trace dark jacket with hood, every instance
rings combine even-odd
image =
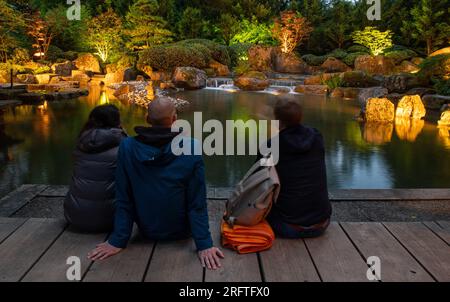
[[[82,133],[77,143],[77,147],[73,154],[74,162],[73,175],[69,191],[64,203],[64,209],[66,220],[73,226],[81,231],[92,232],[103,232],[112,230],[114,211],[115,185],[115,176],[118,148],[121,142],[126,136],[125,132],[121,129],[114,128],[112,129],[91,129]]]
[[[276,167],[280,180],[280,192],[279,197],[270,214],[286,223],[308,227],[322,222],[331,217],[332,210],[328,195],[324,145],[323,138],[318,130],[300,125],[282,130],[279,135],[280,151],[279,161]]]
[[[121,145],[119,150],[116,180],[116,210],[114,230],[109,240],[110,245],[121,248],[126,247],[132,232],[133,222],[136,222],[142,235],[153,240],[175,240],[193,237],[198,250],[204,250],[212,247],[212,241],[209,229],[206,195],[206,188],[202,155],[184,155],[176,156],[172,151],[171,145],[174,138],[179,133],[172,133],[170,128],[151,127],[153,128],[136,127],[137,137],[124,140]],[[184,143],[198,144],[195,140],[185,138]]]

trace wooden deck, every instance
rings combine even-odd
[[[278,282],[282,281],[291,282],[368,282],[366,258],[377,255],[381,261],[381,281],[438,282],[450,281],[450,221],[422,222],[352,222],[333,222],[325,235],[321,238],[302,240],[289,240],[277,239],[272,249],[258,254],[240,255],[228,250],[224,250],[223,268],[217,271],[204,270],[198,262],[192,240],[173,242],[157,242],[141,239],[136,229],[130,246],[117,256],[100,262],[91,262],[86,257],[87,253],[99,243],[108,238],[108,234],[82,234],[74,232],[60,219],[0,217],[0,281],[22,281],[26,282],[45,281],[66,282],[67,258],[76,255],[81,261],[82,282],[113,282],[118,281],[141,282],[182,281],[199,282]],[[13,192],[3,199],[11,211],[19,206],[27,203],[37,194],[57,197],[64,193],[65,188],[30,185]],[[224,201],[216,201],[209,206],[210,224],[216,245],[220,242],[219,221],[224,208]]]

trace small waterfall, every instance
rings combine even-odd
[[[299,77],[296,78],[292,77],[283,78],[279,77],[269,79],[270,85],[268,88],[263,91],[259,91],[262,93],[268,93],[276,95],[287,94],[295,94],[295,87],[304,83],[303,78]],[[230,92],[236,92],[240,90],[239,88],[235,86],[232,78],[208,78],[206,89],[215,90],[220,90]]]
[[[226,85],[234,85],[234,82],[232,78],[209,78],[207,81],[207,88],[214,88],[219,89],[221,86]]]

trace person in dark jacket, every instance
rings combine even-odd
[[[73,227],[84,232],[107,232],[112,230],[114,215],[115,181],[115,174],[118,149],[121,141],[128,136],[121,127],[120,114],[118,108],[112,105],[103,105],[93,109],[86,124],[80,133],[76,148],[73,154],[74,162],[73,175],[69,190],[64,203],[64,211],[66,219]]]
[[[136,222],[142,235],[147,238],[154,240],[178,240],[193,237],[195,242],[202,265],[211,269],[217,269],[220,265],[220,260],[224,255],[220,250],[214,247],[209,229],[206,195],[206,186],[204,172],[204,164],[201,155],[174,155],[172,148],[172,142],[180,133],[172,132],[171,127],[177,118],[175,106],[170,99],[162,97],[155,100],[149,105],[147,120],[153,127],[135,127],[137,136],[123,141],[119,150],[116,180],[116,208],[114,230],[107,242],[101,244],[88,255],[91,260],[103,260],[118,253],[126,247],[131,235],[134,221]],[[192,146],[196,148],[196,142],[190,138],[184,138],[183,143],[193,142]]]
[[[279,142],[279,160],[276,167],[280,180],[280,194],[267,219],[278,236],[286,238],[307,238],[321,236],[329,226],[332,209],[328,194],[324,144],[322,136],[318,130],[302,125],[302,109],[300,105],[293,101],[283,99],[276,103],[274,111],[275,117],[280,123],[280,132],[277,138]]]

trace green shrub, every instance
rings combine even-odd
[[[302,58],[308,65],[315,66],[319,66],[323,64],[326,61],[327,57],[325,56],[317,56],[312,54],[309,54],[302,56]]]
[[[364,46],[360,45],[351,45],[347,50],[348,53],[363,53],[368,54],[370,53],[369,49]]]
[[[441,95],[450,96],[450,79],[446,80],[435,80],[434,83],[434,88],[436,89],[437,93]]]
[[[241,60],[238,64],[234,69],[235,74],[237,75],[241,75],[247,73],[251,70],[251,67],[249,61]]]
[[[334,51],[326,55],[327,58],[332,57],[333,57],[340,60],[344,59],[348,54],[347,52],[341,49],[335,49]]]
[[[434,56],[426,58],[419,66],[421,69],[418,74],[419,78],[425,79],[429,81],[432,80],[436,81],[441,80],[446,80],[450,79],[450,54],[442,54],[440,55]]]
[[[226,46],[222,45],[210,40],[202,39],[191,39],[178,42],[176,44],[189,46],[195,48],[206,47],[210,57],[216,61],[222,64],[229,66],[231,65],[231,60]]]
[[[49,73],[51,72],[51,68],[49,66],[43,65],[44,66],[39,66],[39,67],[33,70],[33,72],[35,75]]]
[[[324,80],[323,79],[322,84],[327,86],[330,89],[328,90],[333,90],[339,87],[342,87],[343,81],[340,75],[336,75],[331,78],[327,80]]]
[[[78,53],[74,51],[67,51],[63,53],[63,58],[67,60],[73,61],[77,59],[78,57]]]
[[[47,60],[51,62],[56,62],[58,58],[64,58],[64,51],[63,51],[59,48],[53,45],[50,45],[47,52],[46,56],[46,60]]]
[[[356,53],[351,53],[346,56],[343,60],[343,62],[349,66],[354,66],[355,61],[357,57],[365,55],[369,54],[368,53],[362,52],[354,52]]]
[[[12,62],[19,65],[24,64],[30,61],[31,61],[30,55],[28,51],[29,50],[27,50],[23,48],[16,48],[13,53],[12,58]]]
[[[413,58],[413,57],[417,57],[418,55],[415,51],[407,49],[403,49],[405,50],[399,50],[385,51],[385,56],[393,59],[397,65],[406,60],[409,60]]]
[[[247,61],[248,59],[248,51],[253,45],[254,44],[246,43],[238,43],[232,45],[228,47],[228,51],[230,56],[231,62],[231,66],[234,67],[238,66],[241,61]]]

